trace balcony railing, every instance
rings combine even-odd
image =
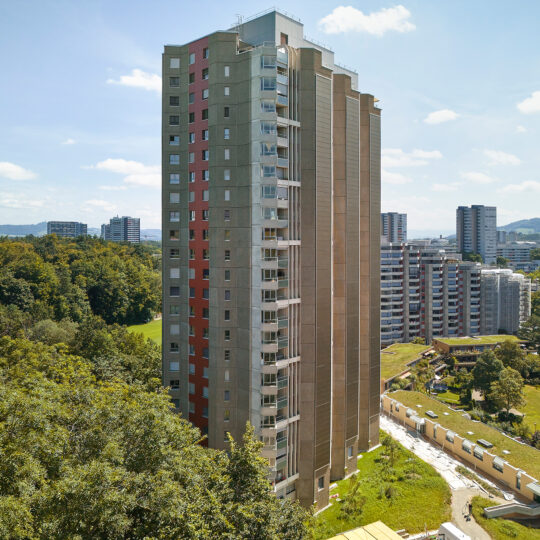
[[[278,321],[278,328],[282,329],[283,328],[287,328],[288,326],[288,318],[286,317],[284,318],[279,318]]]
[[[277,383],[278,389],[286,388],[288,385],[288,376],[282,376],[277,379]]]
[[[281,268],[288,268],[288,257],[279,257],[278,260],[278,267]]]

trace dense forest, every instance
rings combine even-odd
[[[152,247],[115,244],[87,237],[71,240],[50,236],[20,240],[0,239],[0,456],[0,539],[168,539],[191,538],[300,539],[309,537],[309,515],[296,504],[275,498],[267,480],[267,462],[259,456],[260,446],[248,424],[244,441],[232,441],[229,453],[202,448],[200,432],[172,410],[167,391],[161,387],[161,349],[140,334],[128,332],[124,325],[148,321],[160,308],[159,254]]]

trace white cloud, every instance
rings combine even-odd
[[[119,174],[125,175],[124,180],[126,184],[154,187],[160,188],[161,184],[161,169],[159,165],[153,166],[148,166],[136,161],[109,158],[90,167],[100,170],[104,170]]]
[[[5,178],[13,180],[27,180],[36,178],[37,175],[31,171],[17,165],[13,163],[7,162],[0,162],[0,178]]]
[[[440,183],[436,183],[431,186],[431,190],[438,192],[453,192],[458,190],[458,188],[463,184],[460,182],[453,182],[444,184]]]
[[[85,201],[85,203],[87,212],[90,209],[100,209],[108,211],[114,211],[117,207],[109,201],[102,200],[98,199],[92,199]]]
[[[506,153],[501,151],[491,150],[484,150],[484,155],[491,159],[490,164],[514,165],[518,165],[522,162],[518,157],[512,154]]]
[[[441,152],[437,150],[431,151],[416,149],[409,153],[404,152],[402,149],[387,148],[382,150],[382,159],[381,163],[383,168],[404,167],[424,166],[428,164],[429,160],[442,158]]]
[[[459,114],[449,109],[442,109],[437,111],[431,112],[424,120],[425,123],[430,124],[438,124],[454,120],[458,118]]]
[[[28,209],[39,208],[43,207],[46,201],[44,200],[36,200],[28,199],[27,195],[0,194],[0,207],[15,209]]]
[[[520,125],[519,124],[516,128],[516,132],[519,133],[523,133],[527,132],[527,130],[524,126]]]
[[[97,187],[99,188],[98,189],[106,191],[122,191],[127,190],[127,186],[102,185]]]
[[[415,30],[415,25],[408,20],[412,14],[404,6],[399,5],[391,8],[385,8],[367,15],[352,6],[338,6],[331,13],[320,20],[319,25],[323,32],[330,34],[342,33],[351,31],[362,32],[381,37],[386,31],[409,32]]]
[[[540,91],[534,91],[529,98],[527,98],[521,102],[516,105],[519,111],[525,114],[528,114],[540,112]]]
[[[161,92],[162,84],[160,75],[145,72],[139,69],[133,69],[130,75],[122,75],[119,80],[110,79],[106,80],[108,84],[113,84],[133,87],[142,88],[146,90],[155,91],[159,93]]]
[[[510,184],[504,187],[497,190],[502,193],[511,193],[534,192],[540,192],[540,182],[536,181],[525,181],[518,184]]]
[[[67,139],[60,144],[64,145],[71,145],[75,144],[75,140],[71,138],[69,138]]]
[[[394,185],[400,185],[405,184],[412,183],[413,180],[411,178],[401,174],[388,171],[383,169],[381,172],[382,180],[383,183]]]
[[[480,184],[489,184],[497,181],[498,179],[491,177],[484,173],[478,172],[465,172],[461,173],[461,177],[469,181]]]

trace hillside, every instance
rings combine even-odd
[[[24,236],[29,235],[40,236],[46,234],[47,230],[47,222],[41,222],[36,224],[20,225],[12,225],[10,224],[0,225],[0,236]]]
[[[498,230],[509,232],[517,232],[527,234],[536,233],[540,233],[540,218],[533,218],[529,219],[526,219],[513,222],[504,226],[498,227]]]

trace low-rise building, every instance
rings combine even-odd
[[[513,264],[518,263],[526,263],[531,261],[531,250],[536,249],[538,246],[536,242],[526,241],[516,241],[497,244],[497,257],[504,257]]]
[[[74,238],[80,236],[87,236],[87,224],[82,223],[78,222],[68,221],[48,221],[47,224],[47,234],[55,234],[59,237],[67,237]]]

